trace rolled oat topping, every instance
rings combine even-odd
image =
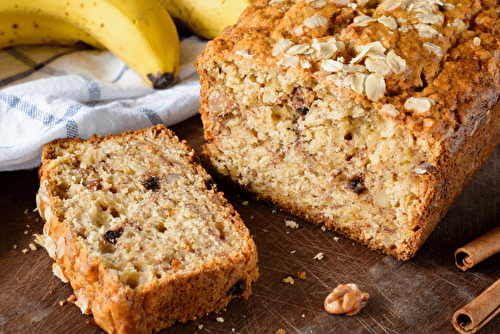
[[[419,36],[423,37],[424,38],[431,38],[439,36],[442,36],[435,28],[429,25],[419,23],[421,24],[416,24],[414,25],[415,29],[417,29]]]
[[[426,49],[432,52],[437,56],[440,58],[442,58],[444,54],[442,48],[434,44],[426,42],[424,42],[423,45]]]
[[[370,74],[366,79],[365,86],[366,94],[369,99],[373,101],[377,101],[383,97],[386,91],[386,87],[384,77],[379,74]]]
[[[309,28],[311,29],[315,29],[326,25],[328,21],[327,20],[324,16],[319,15],[315,15],[311,17],[304,20],[304,25]]]
[[[432,99],[428,98],[417,98],[409,97],[404,104],[404,108],[408,110],[412,110],[412,109],[418,112],[425,112],[429,110],[435,103]]]
[[[275,57],[283,53],[283,54],[287,52],[293,45],[294,43],[291,41],[287,39],[280,39],[275,45],[273,49],[272,55]]]

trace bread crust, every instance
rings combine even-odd
[[[180,274],[173,271],[138,288],[133,288],[120,282],[100,258],[91,252],[79,241],[79,237],[70,229],[61,205],[61,200],[54,191],[55,187],[52,173],[57,152],[53,148],[84,141],[80,139],[59,139],[43,147],[42,164],[39,170],[40,188],[36,198],[39,212],[45,221],[44,234],[40,239],[55,262],[53,267],[55,273],[64,281],[69,281],[77,298],[76,303],[85,314],[93,314],[96,323],[109,333],[149,333],[154,330],[158,331],[171,325],[176,321],[183,322],[201,317],[207,313],[221,310],[232,298],[241,296],[247,298],[251,293],[251,283],[258,278],[257,255],[255,245],[237,212],[215,188],[213,193],[214,199],[231,220],[228,224],[235,225],[244,241],[244,246],[237,254],[208,261],[194,270]],[[196,163],[194,153],[185,142],[180,142],[171,131],[160,125],[149,129],[128,132],[114,136],[93,136],[88,143],[98,143],[119,137],[134,139],[153,133],[172,141],[174,145],[182,146],[193,168],[193,173],[200,173],[209,179],[208,174]],[[233,296],[230,292],[234,284],[239,284],[240,293]]]
[[[500,132],[498,99],[500,95],[499,53],[500,9],[496,1],[449,1],[440,6],[424,1],[375,1],[364,5],[351,1],[280,1],[258,0],[244,12],[235,26],[227,28],[220,37],[211,42],[195,63],[201,76],[201,112],[207,143],[203,150],[204,160],[222,175],[221,169],[213,167],[218,164],[232,165],[229,159],[223,158],[221,143],[222,137],[234,134],[234,130],[224,132],[224,124],[229,117],[245,119],[232,110],[244,110],[240,102],[228,103],[217,111],[213,101],[214,91],[226,92],[220,86],[214,67],[227,71],[226,77],[235,76],[235,69],[252,68],[259,74],[269,72],[293,79],[293,86],[309,87],[317,94],[322,93],[313,87],[331,90],[324,95],[333,94],[347,96],[352,103],[370,108],[383,117],[385,123],[396,128],[422,148],[421,160],[429,169],[413,178],[418,184],[419,204],[412,219],[403,227],[411,234],[405,247],[390,248],[362,236],[362,229],[355,226],[348,227],[312,209],[289,200],[281,200],[266,190],[255,190],[252,185],[226,173],[223,177],[241,185],[260,199],[277,205],[289,212],[317,224],[322,224],[372,248],[402,260],[409,260],[423,244],[458,196],[486,160],[500,140]],[[388,57],[391,52],[404,60],[404,69],[397,64],[376,79],[383,78],[383,95],[376,96],[368,92],[366,81],[371,74],[378,74],[379,68],[373,72],[362,54],[363,46],[379,42],[384,51],[378,57]],[[345,79],[347,65],[365,80],[365,86],[360,88],[354,84],[343,86],[346,81],[333,78],[338,73],[343,73]],[[340,43],[336,55],[326,62],[319,54],[320,42],[328,42],[331,38]],[[277,99],[275,103],[266,103],[261,96],[260,110],[269,105],[280,108],[288,103],[286,97]],[[411,106],[411,101],[418,101],[429,106],[422,108]],[[359,70],[354,70],[359,63],[365,65]],[[300,116],[297,108],[299,121],[310,115]],[[302,144],[297,140],[290,146]],[[341,70],[330,68],[340,66]]]

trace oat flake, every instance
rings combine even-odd
[[[437,14],[429,14],[417,13],[415,17],[422,23],[424,24],[441,25],[442,25],[444,20],[443,17]]]
[[[288,49],[292,47],[294,43],[291,41],[287,39],[280,39],[275,45],[272,52],[272,56],[276,57],[277,56],[282,53],[285,53]]]
[[[443,8],[446,10],[452,10],[456,7],[452,4],[448,3],[443,3]]]
[[[441,35],[436,29],[429,25],[419,23],[421,24],[415,24],[414,26],[418,31],[419,36],[425,38],[430,38]]]
[[[328,22],[326,18],[323,16],[315,14],[315,15],[304,20],[304,25],[309,28],[312,29],[320,28],[321,27],[326,26]]]
[[[386,60],[386,57],[380,58],[371,57],[367,57],[365,61],[365,66],[370,72],[379,74],[383,76],[387,75],[391,70]]]
[[[390,50],[387,55],[387,62],[392,71],[396,74],[400,74],[403,73],[406,68],[406,60],[396,54],[393,50]]]
[[[451,26],[455,29],[459,31],[465,30],[466,26],[464,22],[460,19],[456,18],[455,19],[451,24]]]
[[[338,72],[342,70],[344,65],[341,62],[330,59],[325,59],[327,60],[323,60],[321,64],[321,69],[330,72]]]
[[[384,11],[392,11],[396,9],[401,6],[402,2],[403,1],[387,0],[386,0],[379,5],[378,9]]]
[[[394,18],[383,15],[384,16],[382,16],[378,18],[378,22],[382,24],[388,28],[392,30],[394,30],[398,28],[398,24],[396,20]]]
[[[291,56],[293,56],[301,54],[309,54],[315,51],[310,47],[307,45],[302,45],[298,44],[300,45],[295,45],[288,49],[288,50],[286,53],[286,55]]]
[[[290,56],[286,55],[276,64],[286,67],[294,68],[298,67],[300,60],[299,56]]]
[[[442,48],[436,45],[431,43],[426,42],[422,44],[426,49],[432,52],[438,56],[438,57],[442,58],[444,54]]]
[[[313,49],[315,49],[318,54],[318,57],[323,59],[327,59],[332,57],[339,49],[337,45],[336,40],[333,38],[329,40],[330,41],[320,43],[316,42],[315,42],[311,45]]]
[[[355,58],[351,60],[351,63],[356,63],[363,59],[369,51],[370,52],[377,54],[384,54],[384,53],[386,49],[382,45],[380,41],[375,41],[377,42],[374,42],[363,45],[356,47],[356,52],[357,50],[358,54]]]
[[[366,15],[360,15],[356,17],[355,17],[353,21],[353,23],[357,24],[359,26],[367,26],[368,23],[377,21],[377,20]]]
[[[342,6],[346,6],[351,2],[348,0],[333,0],[333,4],[334,2],[337,5]]]
[[[399,111],[394,105],[390,104],[384,104],[381,109],[381,113],[388,116],[395,117],[399,116],[400,112]]]
[[[235,52],[236,54],[248,59],[251,59],[253,57],[249,50],[239,50]]]
[[[366,94],[369,99],[373,101],[377,101],[384,96],[384,95],[386,91],[386,86],[384,78],[381,75],[377,74],[370,74],[366,79],[365,84],[365,88]]]
[[[363,94],[365,78],[366,78],[366,74],[360,73],[356,73],[349,75],[345,78],[344,83],[357,93],[361,95],[362,94]]]
[[[324,7],[325,5],[326,7],[327,1],[325,0],[320,0],[316,1],[312,3],[311,2],[311,7],[318,9],[320,9]]]
[[[423,112],[427,112],[435,102],[432,99],[428,98],[418,98],[410,97],[405,101],[404,106],[405,109],[410,110],[412,109],[416,111],[421,113]]]

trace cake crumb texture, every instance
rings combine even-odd
[[[201,79],[201,114],[207,143],[201,152],[208,168],[254,194],[257,199],[269,202],[306,220],[334,230],[375,250],[405,261],[414,255],[500,140],[499,109],[497,104],[500,91],[499,60],[500,7],[497,1],[353,0],[258,0],[243,13],[235,26],[226,28],[221,36],[210,42],[196,63]]]
[[[40,171],[40,189],[37,195],[37,206],[45,221],[44,234],[38,238],[54,261],[53,272],[64,281],[69,281],[74,290],[77,304],[85,315],[92,313],[97,324],[110,333],[148,333],[170,326],[176,321],[184,322],[221,309],[234,297],[248,297],[251,293],[251,283],[258,278],[256,246],[238,214],[217,189],[215,182],[196,161],[194,151],[164,126],[158,125],[151,128],[115,135],[93,137],[86,141],[79,139],[58,139],[44,146]]]

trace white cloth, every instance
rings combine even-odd
[[[104,135],[148,127],[159,123],[170,126],[197,114],[200,106],[199,97],[200,88],[199,77],[193,65],[195,60],[205,47],[206,43],[193,38],[181,40],[180,68],[177,82],[173,87],[163,90],[153,90],[138,74],[127,67],[123,62],[108,51],[88,50],[78,50],[74,48],[54,47],[22,47],[0,51],[0,171],[30,169],[39,166],[43,144],[57,138],[90,138],[93,134]]]

